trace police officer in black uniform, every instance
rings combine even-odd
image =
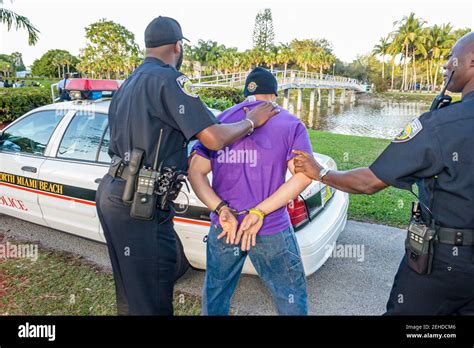
[[[183,60],[182,33],[180,25],[174,19],[159,16],[148,25],[145,32],[146,56],[144,61],[123,84],[112,99],[109,110],[110,139],[109,152],[112,162],[109,172],[101,181],[96,196],[97,210],[105,235],[112,264],[116,288],[118,315],[173,315],[172,301],[176,259],[176,240],[173,225],[174,206],[166,197],[164,205],[158,198],[148,219],[131,217],[135,205],[146,204],[152,196],[142,195],[140,200],[135,199],[139,185],[145,182],[137,179],[137,170],[149,168],[159,163],[158,171],[168,168],[174,173],[187,171],[187,147],[190,140],[196,137],[208,148],[217,150],[252,132],[255,127],[261,126],[271,117],[278,113],[277,106],[267,102],[259,108],[249,111],[245,120],[232,124],[220,124],[195,93],[189,79],[178,71]],[[128,200],[124,192],[132,193]]]
[[[446,67],[446,79],[453,77],[446,87],[449,91],[462,93],[462,101],[425,113],[414,120],[392,142],[369,168],[360,168],[343,172],[326,170],[307,154],[301,151],[295,160],[295,170],[345,192],[368,194],[373,194],[389,186],[410,190],[415,183],[419,184],[421,203],[415,203],[406,241],[406,254],[399,267],[387,305],[387,315],[474,315],[474,123],[474,33],[470,33],[459,40],[453,47]]]

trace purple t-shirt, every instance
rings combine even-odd
[[[295,156],[292,152],[293,148],[312,153],[312,149],[307,130],[301,121],[286,110],[281,109],[280,113],[271,119],[263,126],[255,130],[252,134],[241,139],[219,151],[210,151],[199,142],[193,146],[193,151],[211,161],[212,173],[212,187],[218,196],[229,203],[230,207],[240,211],[252,208],[270,196],[285,182],[287,169],[287,162]],[[290,226],[289,216],[285,206],[266,216],[259,235],[269,235],[281,232]],[[262,102],[260,101],[251,102],[245,101],[224,111],[218,118],[222,123],[232,123],[240,121],[246,117],[243,107],[247,106],[250,110]],[[213,211],[210,218],[213,224],[219,225],[218,217]],[[241,215],[238,219],[240,224],[245,215]]]

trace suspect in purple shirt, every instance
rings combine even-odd
[[[212,175],[212,188],[221,199],[229,203],[230,207],[239,211],[246,210],[254,207],[274,193],[285,181],[288,166],[287,162],[295,156],[291,151],[297,149],[312,154],[312,149],[307,130],[301,121],[286,110],[282,109],[280,113],[268,121],[264,126],[257,129],[250,135],[218,151],[211,151],[198,142],[193,147],[192,151],[211,161]],[[281,232],[290,226],[291,222],[286,207],[282,207],[266,216],[262,227],[259,232],[260,235],[269,235]],[[223,123],[231,123],[243,120],[246,116],[244,106],[251,110],[262,101],[251,101],[247,100],[223,112],[218,118]],[[219,217],[212,211],[211,216],[211,222],[219,227]],[[239,224],[244,218],[241,214],[238,218]]]

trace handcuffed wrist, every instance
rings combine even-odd
[[[257,208],[251,208],[253,209],[249,209],[249,214],[253,214],[252,213],[258,216],[259,216],[263,221],[265,217],[265,213],[261,210]]]

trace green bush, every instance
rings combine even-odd
[[[208,107],[222,111],[244,101],[244,97],[241,90],[235,88],[225,87],[214,87],[210,88],[197,88],[196,91],[199,95],[201,99]]]
[[[51,97],[50,92],[47,88],[33,87],[25,87],[21,88],[0,88],[0,122],[6,122],[13,121],[29,111],[35,108],[51,103]]]
[[[217,99],[219,98],[201,96],[201,100],[210,108],[215,109],[222,111],[223,111],[235,105],[233,102],[227,99]]]
[[[389,87],[389,81],[385,78],[384,80],[381,76],[377,76],[371,81],[374,83],[375,91],[378,92],[382,93],[387,91]]]
[[[242,90],[236,88],[226,87],[211,87],[209,88],[197,88],[196,91],[202,99],[206,98],[212,98],[231,101],[232,105],[240,103],[245,100]]]

